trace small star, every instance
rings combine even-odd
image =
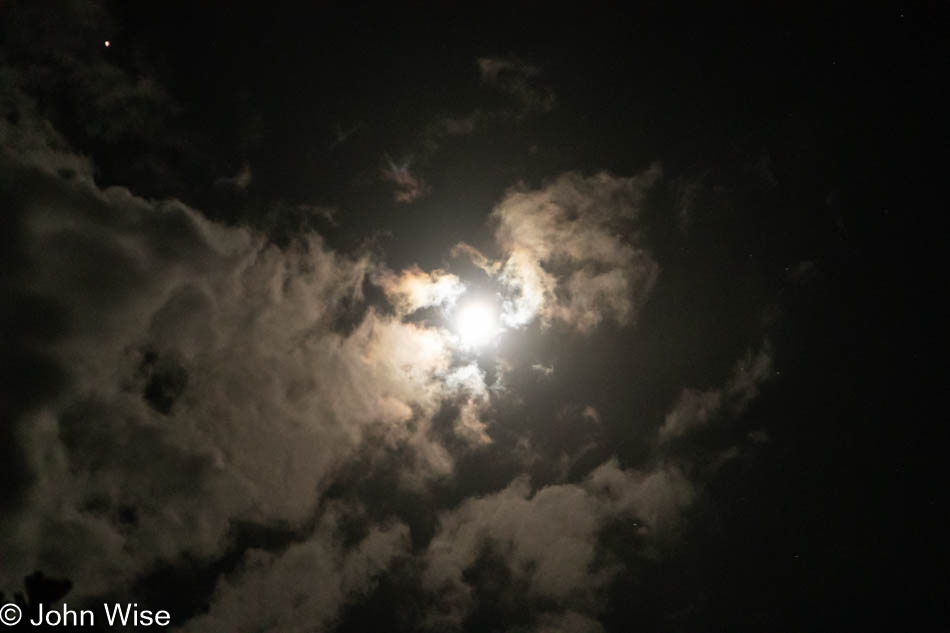
[[[111,46],[111,42],[109,40],[105,40],[107,41],[104,41],[104,46],[107,48]]]

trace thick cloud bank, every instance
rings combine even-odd
[[[217,225],[178,201],[146,201],[121,188],[98,189],[86,161],[71,154],[58,136],[26,109],[19,125],[3,127],[2,197],[16,243],[5,260],[4,289],[17,299],[4,307],[12,343],[4,364],[24,373],[6,384],[12,405],[3,427],[8,450],[21,457],[18,471],[8,474],[25,483],[19,503],[3,516],[4,584],[12,587],[26,572],[37,568],[73,579],[82,592],[97,593],[136,576],[154,564],[183,556],[214,557],[226,546],[229,527],[236,520],[301,525],[312,518],[332,473],[346,461],[368,429],[412,450],[416,461],[405,469],[421,476],[451,471],[451,457],[428,434],[428,423],[443,399],[482,391],[479,374],[453,367],[447,331],[410,324],[368,308],[355,328],[345,334],[334,326],[347,305],[360,302],[365,279],[375,277],[402,313],[460,293],[457,280],[410,271],[395,276],[366,257],[341,256],[326,249],[318,235],[302,235],[283,250],[250,229]],[[29,386],[43,397],[32,398],[15,385]]]

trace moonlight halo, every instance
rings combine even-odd
[[[458,307],[454,316],[454,326],[462,347],[466,349],[476,349],[481,348],[490,343],[499,332],[496,310],[490,303],[482,299],[472,299],[463,303]]]

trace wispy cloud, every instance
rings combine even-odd
[[[733,375],[722,388],[702,391],[690,388],[682,389],[672,409],[667,415],[659,431],[659,439],[665,442],[684,435],[691,431],[707,424],[725,411],[738,415],[758,394],[760,386],[772,376],[772,354],[771,347],[766,341],[757,352],[750,351],[736,363]]]
[[[337,125],[335,131],[334,140],[329,149],[334,149],[348,142],[350,138],[359,133],[366,126],[362,121],[358,121],[346,127],[339,123]]]
[[[469,245],[457,245],[453,253],[469,256],[488,273],[495,275],[508,291],[503,307],[502,321],[509,327],[520,328],[539,318],[544,325],[559,322],[586,333],[608,318],[622,325],[631,322],[651,292],[660,268],[647,251],[637,245],[636,220],[646,193],[661,175],[660,167],[655,165],[635,177],[622,178],[603,173],[588,178],[576,173],[564,174],[541,189],[515,188],[508,192],[492,213],[496,241],[504,256],[494,263]]]
[[[476,61],[482,81],[486,84],[494,87],[513,96],[519,103],[522,109],[519,115],[523,115],[529,112],[548,112],[554,108],[556,101],[554,92],[539,82],[542,72],[540,68],[514,58],[492,57],[480,57]]]
[[[529,114],[548,112],[554,108],[556,101],[555,92],[543,83],[541,69],[512,58],[482,57],[475,60],[481,83],[491,89],[506,94],[510,103],[502,106],[478,107],[461,114],[439,114],[421,129],[406,152],[417,166],[425,167],[433,155],[438,153],[449,140],[472,135],[495,126],[520,121]],[[382,178],[396,185],[395,200],[407,203],[420,198],[428,193],[428,189],[422,177],[410,169],[410,161],[406,160],[396,163],[387,157]]]
[[[249,165],[244,164],[241,168],[235,175],[228,177],[220,177],[215,181],[215,185],[220,186],[229,187],[239,191],[244,191],[251,183],[253,179],[253,174]]]
[[[387,158],[386,163],[381,172],[381,177],[386,181],[395,185],[394,200],[401,203],[412,203],[428,194],[429,188],[423,178],[413,173],[410,169],[410,164],[407,160],[399,164]]]

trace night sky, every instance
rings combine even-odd
[[[170,629],[197,633],[422,632],[535,633],[946,630],[945,407],[931,406],[947,372],[937,346],[945,233],[930,225],[945,212],[950,6],[944,2],[750,7],[634,3],[623,12],[599,5],[327,6],[316,3],[0,1],[0,604],[18,604],[26,619],[63,603],[79,610],[121,601],[171,613]]]

